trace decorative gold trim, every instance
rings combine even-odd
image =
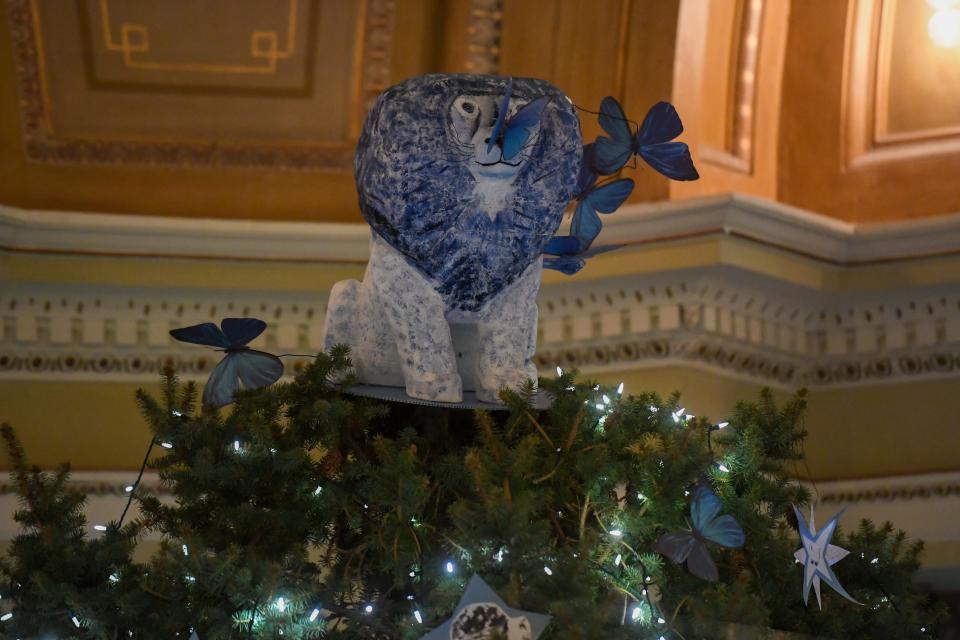
[[[378,94],[389,85],[395,14],[395,0],[365,0],[357,22],[364,35],[354,74],[356,83],[352,99],[354,113],[349,140],[314,143],[260,143],[218,140],[214,141],[142,140],[126,137],[119,139],[69,139],[54,132],[49,115],[51,108],[46,85],[43,41],[38,19],[37,0],[7,0],[7,12],[14,52],[14,64],[17,69],[24,153],[28,161],[55,164],[120,164],[166,166],[208,166],[267,167],[276,169],[348,172],[352,170],[355,138],[362,120]]]
[[[167,63],[155,61],[135,60],[133,54],[150,52],[149,31],[147,25],[128,23],[120,23],[120,43],[113,41],[113,28],[110,17],[109,0],[99,0],[103,41],[107,51],[120,52],[125,66],[129,68],[157,71],[178,71],[202,73],[272,74],[276,72],[278,60],[290,58],[296,46],[297,10],[297,0],[289,0],[286,46],[282,50],[278,48],[278,34],[272,30],[256,30],[251,33],[249,57],[268,61],[263,65],[212,64],[208,63]],[[267,43],[267,48],[263,49],[263,42]]]

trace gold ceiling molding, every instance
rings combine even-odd
[[[906,29],[907,23],[895,19],[902,0],[850,0],[847,18],[842,102],[843,134],[846,166],[852,169],[872,165],[906,161],[941,154],[960,153],[960,123],[937,126],[920,126],[906,130],[895,130],[891,125],[891,104],[892,92],[905,89],[897,87],[898,78],[894,74],[894,48],[897,37],[903,54],[903,39],[910,38],[915,46],[910,48],[911,56],[930,56],[926,30],[902,34],[897,31]],[[934,107],[911,91],[914,109],[929,109]],[[955,89],[948,86],[947,91],[955,98]],[[929,8],[928,3],[922,3],[924,8]]]
[[[247,27],[245,48],[237,50],[237,37],[213,43],[162,38],[163,29],[138,16],[120,15],[127,7],[108,0],[83,0],[47,8],[42,0],[6,0],[17,75],[24,154],[30,162],[61,164],[107,164],[169,166],[226,166],[350,172],[355,142],[368,107],[390,82],[395,18],[395,0],[365,0],[354,5],[311,0],[291,0],[278,4],[270,25]],[[155,44],[186,48],[203,46],[226,59],[180,60]],[[44,15],[68,30],[72,19],[76,43],[48,37]],[[328,43],[331,28],[347,47]],[[58,85],[52,83],[51,66],[55,66]],[[194,24],[194,34],[204,28]]]

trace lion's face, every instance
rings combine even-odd
[[[515,78],[508,116],[541,95],[550,99],[524,148],[508,162],[501,157],[498,145],[487,145],[506,86],[506,78],[460,75],[433,75],[413,78],[384,91],[368,116],[357,148],[356,175],[361,211],[371,227],[431,280],[451,308],[474,311],[518,277],[535,260],[558,227],[566,205],[572,197],[582,152],[579,122],[571,102],[558,90],[543,80]]]
[[[498,115],[501,101],[492,95],[462,95],[455,98],[450,107],[448,131],[452,142],[463,154],[473,156],[466,164],[478,184],[489,182],[502,182],[510,184],[531,157],[531,149],[538,143],[539,131],[539,123],[535,128],[525,148],[515,157],[507,160],[502,157],[502,152],[500,146],[488,144]],[[529,101],[513,99],[509,101],[506,119],[511,117]]]

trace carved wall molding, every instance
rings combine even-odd
[[[329,170],[348,173],[352,168],[355,139],[369,106],[378,94],[389,85],[393,41],[395,0],[365,0],[361,4],[358,41],[362,42],[353,79],[355,89],[349,126],[351,139],[303,144],[290,142],[264,142],[254,139],[197,141],[173,139],[169,140],[113,139],[106,136],[60,137],[50,124],[50,107],[43,66],[44,56],[35,0],[6,0],[7,16],[13,45],[21,116],[21,126],[25,156],[30,162],[61,164],[110,164],[184,167],[207,166],[264,167],[291,170]]]
[[[467,72],[478,74],[495,74],[499,72],[500,62],[501,28],[503,13],[503,0],[471,0],[467,22],[466,45],[464,65]]]
[[[176,257],[301,262],[365,264],[369,254],[369,227],[361,224],[247,221],[29,210],[0,205],[0,250],[36,253],[111,256]],[[601,239],[638,247],[664,244],[696,237],[734,237],[836,266],[854,266],[960,254],[960,214],[888,223],[855,224],[838,220],[779,203],[738,193],[649,204],[626,205],[606,221]]]
[[[897,381],[960,376],[960,281],[945,272],[931,283],[846,288],[818,287],[735,262],[634,272],[628,265],[652,249],[685,252],[678,239],[708,237],[746,239],[764,248],[769,260],[788,253],[824,271],[820,278],[866,265],[901,263],[960,253],[960,216],[862,227],[751,198],[730,196],[628,208],[612,217],[603,233],[628,245],[617,254],[624,266],[607,276],[553,281],[541,289],[538,363],[547,374],[557,365],[592,371],[683,365],[785,388],[884,384]],[[0,283],[0,379],[153,381],[167,362],[189,379],[203,380],[215,363],[215,354],[171,340],[169,329],[233,315],[263,317],[271,326],[257,344],[276,353],[312,354],[321,349],[326,290],[233,289],[226,285],[183,288],[62,282],[22,283],[7,281]],[[228,271],[236,257],[263,261],[264,268],[283,273],[285,261],[360,267],[366,259],[369,230],[363,225],[205,221],[0,209],[0,247],[12,259],[31,253],[61,253],[96,262],[102,256],[152,256],[148,261],[129,257],[138,265],[160,264],[155,258],[205,257]],[[287,374],[293,374],[305,359],[289,358]]]
[[[556,365],[594,371],[683,364],[707,369],[720,375],[754,380],[784,388],[861,385],[960,375],[960,286],[837,296],[733,269],[708,267],[703,269],[547,285],[541,290],[538,363],[548,374]],[[252,315],[266,319],[271,325],[257,345],[276,353],[312,354],[321,349],[325,294],[203,290],[157,293],[145,288],[97,288],[59,285],[21,286],[6,284],[0,294],[2,333],[0,337],[0,379],[115,380],[153,381],[168,362],[187,379],[205,380],[218,355],[171,340],[169,329],[232,315]],[[308,358],[289,358],[287,373],[292,375]]]

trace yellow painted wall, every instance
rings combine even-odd
[[[846,479],[955,470],[960,469],[959,427],[956,416],[960,415],[960,384],[955,380],[939,380],[842,389],[816,389],[809,393],[809,408],[806,426],[810,433],[806,447],[809,469],[815,479]],[[16,426],[33,461],[47,468],[69,459],[77,470],[137,469],[150,436],[133,400],[137,384],[110,382],[4,382],[0,383],[0,418]],[[627,394],[653,390],[665,397],[675,390],[683,391],[683,404],[689,411],[719,421],[727,417],[737,401],[756,399],[762,384],[721,377],[715,373],[682,366],[671,366],[603,373],[592,377],[611,386],[624,381]],[[775,395],[781,400],[788,398],[790,392],[778,390]],[[146,390],[157,391],[158,384],[145,385]]]

